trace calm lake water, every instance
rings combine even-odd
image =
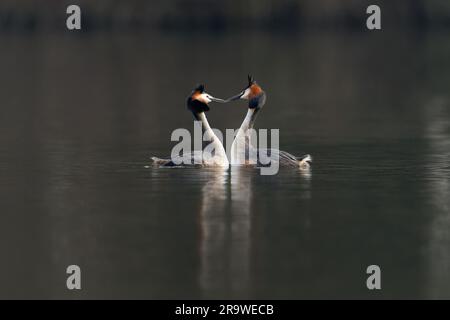
[[[1,35],[0,66],[0,298],[193,298],[450,298],[450,43],[446,35],[386,33],[267,35],[262,33],[236,34],[96,34],[69,34]],[[256,128],[279,128],[281,149],[297,155],[311,153],[315,160],[310,174],[287,168],[274,176],[261,176],[255,168],[233,168],[228,171],[213,169],[161,169],[149,167],[151,156],[168,156],[173,145],[169,136],[175,128],[193,129],[192,115],[185,108],[185,98],[196,83],[204,81],[210,94],[225,98],[244,88],[249,71],[268,93],[267,103],[257,119]],[[208,117],[214,128],[238,128],[247,110],[244,102],[225,105],[212,105]],[[74,293],[66,289],[66,266],[77,263],[82,268],[82,290]],[[366,268],[373,263],[382,267],[382,291],[366,290]]]

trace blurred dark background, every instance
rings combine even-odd
[[[394,1],[352,0],[341,1],[329,0],[254,0],[232,1],[196,0],[174,0],[170,1],[160,0],[101,0],[93,1],[87,0],[69,1],[49,0],[45,1],[29,0],[3,0],[0,4],[0,30],[23,30],[32,31],[64,25],[65,17],[65,8],[70,4],[78,4],[82,9],[84,30],[127,28],[158,28],[185,31],[190,29],[221,30],[244,28],[274,30],[281,29],[293,31],[311,28],[358,28],[365,19],[365,11],[368,5],[375,4],[382,7],[383,26],[426,28],[450,27],[450,2],[445,0],[398,0]]]

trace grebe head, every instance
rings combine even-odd
[[[224,103],[228,101],[216,98],[205,92],[205,87],[202,83],[194,88],[192,92],[187,99],[187,106],[189,110],[195,114],[208,111],[210,110],[208,104],[211,102],[217,102]]]
[[[251,75],[248,75],[248,85],[237,95],[226,100],[228,101],[232,101],[240,99],[247,100],[249,101],[248,107],[251,109],[257,109],[262,108],[265,102],[266,98],[266,94],[262,89],[256,82]]]

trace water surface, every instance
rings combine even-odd
[[[443,36],[399,34],[329,34],[269,35],[254,33],[237,35],[185,34],[99,34],[76,36],[58,34],[2,35],[0,58],[0,224],[1,228],[0,298],[342,298],[450,298],[450,181],[450,110],[448,88],[450,81],[450,46]],[[262,176],[252,168],[213,169],[160,169],[148,167],[150,155],[167,156],[174,144],[169,137],[174,128],[193,128],[192,117],[185,108],[185,98],[195,84],[203,80],[211,94],[226,98],[244,87],[248,71],[252,73],[268,94],[268,102],[257,119],[257,128],[279,128],[281,149],[297,155],[311,153],[315,161],[310,175],[287,168],[275,176]],[[214,128],[237,128],[247,111],[243,102],[212,107],[208,117]],[[65,287],[65,267],[77,263],[82,269],[82,291],[70,293]],[[367,291],[365,269],[372,263],[382,268],[382,291]]]

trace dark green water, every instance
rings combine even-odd
[[[450,46],[447,35],[368,33],[350,35],[306,34],[283,36],[254,33],[238,35],[194,35],[128,34],[1,36],[0,67],[0,298],[450,298],[450,59]],[[312,153],[315,161],[310,175],[286,168],[274,176],[261,176],[257,170],[246,168],[225,171],[210,169],[148,169],[150,155],[167,156],[173,144],[169,136],[175,128],[193,128],[192,117],[185,108],[185,98],[195,84],[203,81],[211,94],[226,98],[244,87],[250,71],[268,94],[267,103],[256,121],[257,128],[279,128],[281,149],[294,154]],[[245,103],[211,107],[208,117],[213,126],[222,129],[239,127],[246,111]],[[82,291],[74,292],[66,290],[66,266],[77,263],[82,269]],[[366,268],[373,263],[382,267],[382,291],[374,292],[366,289]]]

